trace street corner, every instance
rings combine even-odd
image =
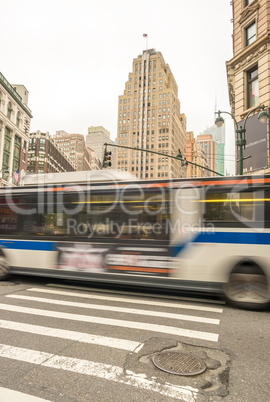
[[[190,387],[197,390],[200,395],[205,398],[218,397],[224,397],[228,395],[230,364],[230,355],[218,349],[195,346],[180,342],[174,339],[173,338],[151,338],[139,346],[131,353],[127,357],[124,368],[126,375],[143,377],[149,380],[165,384],[170,384],[181,387]]]

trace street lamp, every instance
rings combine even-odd
[[[251,110],[249,112],[245,118],[243,126],[238,127],[238,124],[234,115],[228,112],[222,111],[214,112],[218,115],[215,121],[216,126],[219,128],[223,125],[224,121],[223,117],[220,115],[223,113],[229,114],[233,119],[234,120],[237,136],[236,144],[239,149],[239,174],[243,176],[243,160],[251,157],[251,155],[243,157],[243,149],[245,149],[246,143],[245,132],[246,134],[246,124],[247,120],[251,113],[255,111],[256,110],[261,109],[260,114],[259,112],[258,118],[262,123],[266,123],[269,117],[264,105],[262,106],[258,106]]]

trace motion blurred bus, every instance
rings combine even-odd
[[[24,186],[0,188],[0,281],[12,274],[29,275],[132,286],[172,289],[180,293],[187,290],[210,293],[222,293],[234,306],[252,309],[264,309],[270,305],[270,176],[213,177],[209,178],[158,180],[144,181],[109,170],[105,171],[89,172],[82,179],[82,172],[69,173],[68,177],[55,174],[48,179],[38,174],[35,180],[28,179]]]

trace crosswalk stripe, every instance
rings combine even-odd
[[[14,299],[26,300],[30,301],[39,302],[50,304],[82,308],[86,309],[90,309],[106,311],[122,313],[135,314],[142,316],[146,316],[166,318],[196,322],[203,323],[218,325],[220,322],[220,320],[211,318],[202,317],[189,315],[177,314],[167,312],[163,312],[133,309],[122,307],[117,307],[104,305],[88,304],[84,303],[74,302],[52,299],[48,299],[44,298],[27,296],[21,295],[7,295],[6,297]]]
[[[184,296],[179,294],[177,295],[173,294],[167,295],[159,292],[159,288],[153,290],[159,293],[150,292],[152,293],[144,292],[141,288],[141,292],[137,291],[135,292],[131,289],[127,289],[123,290],[118,288],[113,290],[106,287],[92,287],[84,285],[71,285],[67,283],[59,284],[61,283],[47,283],[45,286],[48,288],[55,288],[77,290],[85,292],[91,292],[103,294],[114,294],[126,296],[131,296],[142,297],[149,300],[156,299],[162,300],[163,299],[167,301],[170,300],[174,300],[177,302],[202,303],[222,305],[227,304],[224,300],[213,298],[210,299],[206,297],[204,298],[198,297]]]
[[[88,299],[94,299],[98,300],[118,302],[138,304],[155,306],[173,308],[201,311],[217,313],[222,313],[223,309],[219,308],[200,306],[195,306],[192,304],[172,303],[168,302],[166,303],[161,302],[135,299],[119,297],[105,296],[96,295],[80,293],[76,292],[71,292],[55,290],[39,288],[30,288],[26,290],[28,291],[51,294],[62,295],[77,297]]]
[[[32,334],[71,340],[80,342],[85,343],[92,344],[125,350],[130,351],[134,351],[140,344],[139,342],[131,341],[124,339],[120,339],[91,334],[68,330],[63,330],[55,328],[47,327],[16,322],[4,320],[0,320],[0,329],[6,329],[18,331],[25,332]]]
[[[120,320],[95,316],[80,315],[68,313],[53,311],[23,307],[21,306],[10,305],[2,303],[0,305],[0,309],[7,311],[11,311],[21,313],[44,316],[71,320],[84,322],[88,322],[112,326],[118,326],[126,328],[157,332],[186,337],[194,338],[211,341],[218,342],[218,334],[214,333],[205,332],[173,327],[171,326],[160,325],[148,323]]]
[[[49,402],[51,401],[47,400],[37,397],[31,395],[16,391],[1,387],[0,388],[0,401],[5,402],[3,401],[14,402],[19,402],[17,401],[24,402]]]
[[[165,396],[188,402],[195,402],[198,395],[198,389],[190,387],[178,386],[168,383],[162,384],[155,381],[146,379],[143,375],[139,376],[131,372],[126,373],[122,368],[116,366],[63,356],[22,348],[15,347],[10,345],[0,344],[0,357],[2,357],[24,362],[35,364],[47,367],[69,371],[76,373],[92,376],[112,381],[142,389],[149,390]]]

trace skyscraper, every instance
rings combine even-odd
[[[220,127],[216,127],[218,126],[214,125],[205,129],[201,134],[205,135],[206,134],[211,134],[216,143],[216,171],[223,175],[225,174],[225,154],[224,156],[225,148],[225,124],[224,124]]]
[[[99,161],[100,168],[102,166],[104,154],[104,143],[113,144],[113,142],[110,138],[110,132],[106,130],[103,126],[92,126],[88,128],[88,133],[86,136],[86,142],[87,146],[95,150],[96,156]],[[115,148],[113,147],[109,147],[108,150],[112,152],[112,167],[115,168]]]
[[[216,143],[213,138],[214,137],[210,134],[202,134],[197,136],[197,142],[205,153],[206,154],[209,167],[212,170],[217,171],[216,166]],[[216,174],[212,172],[211,172],[210,176],[216,176]]]
[[[201,177],[209,177],[211,172],[203,168],[209,168],[207,161],[207,157],[206,152],[197,141],[194,136],[194,132],[187,132],[186,137],[186,157],[187,161],[192,162],[192,163],[188,163],[186,170],[186,178]]]
[[[125,84],[124,94],[119,96],[118,115],[117,145],[135,147],[163,153],[164,156],[142,151],[125,148],[117,148],[117,156],[116,167],[120,170],[129,171],[141,179],[180,177],[185,177],[185,168],[180,167],[182,163],[165,155],[177,156],[179,148],[184,158],[186,151],[186,116],[180,113],[180,102],[178,98],[178,87],[170,68],[165,62],[161,53],[151,49],[145,51],[133,60],[132,70],[129,74],[128,80]]]
[[[83,171],[92,170],[91,165],[91,153],[90,148],[87,147],[84,139],[84,135],[80,134],[70,134],[64,131],[65,130],[56,131],[54,138],[53,136],[54,141],[59,147],[71,160],[75,165],[77,171]]]

